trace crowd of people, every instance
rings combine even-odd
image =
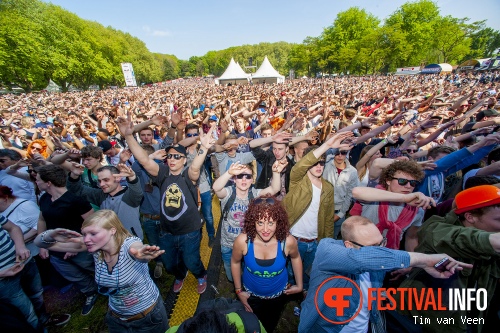
[[[86,296],[81,315],[90,314],[99,294],[110,297],[106,322],[110,332],[136,331],[163,332],[170,328],[162,297],[153,279],[166,272],[174,276],[173,291],[179,293],[189,272],[197,279],[196,293],[203,294],[207,287],[207,270],[200,258],[202,231],[206,227],[209,247],[220,247],[225,275],[234,286],[235,298],[256,315],[267,332],[274,331],[291,294],[302,299],[299,332],[479,332],[499,323],[495,289],[499,279],[500,225],[500,110],[499,73],[478,74],[473,72],[450,75],[392,76],[368,76],[294,80],[279,84],[217,86],[212,79],[190,79],[142,87],[51,94],[45,93],[0,96],[0,297],[6,313],[13,314],[7,325],[41,333],[49,326],[67,324],[69,315],[46,313],[42,285],[35,257],[47,261]],[[383,316],[366,303],[367,288],[400,285],[409,288],[486,288],[491,309],[467,315],[485,319],[484,325],[468,325],[459,319],[464,311],[435,312],[389,311]],[[324,281],[337,276],[347,277],[358,284],[366,301],[352,304],[341,314],[316,296]],[[412,315],[432,318],[455,317],[455,325],[415,325]],[[212,207],[216,195],[221,208],[220,238],[216,237]],[[152,259],[154,268],[151,277],[147,263]],[[343,286],[333,278],[332,287]],[[441,267],[434,266],[444,259],[447,263]],[[345,321],[358,310],[354,320]]]

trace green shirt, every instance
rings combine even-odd
[[[497,282],[500,277],[500,256],[493,248],[489,240],[491,233],[471,227],[465,227],[453,211],[444,217],[433,216],[425,222],[418,232],[419,244],[415,251],[430,254],[445,253],[457,260],[474,265],[473,269],[465,269],[456,273],[448,279],[436,279],[427,274],[423,269],[415,268],[411,271],[409,278],[401,284],[400,288],[433,288],[436,296],[438,288],[442,290],[442,304],[449,309],[448,288],[486,288],[488,295],[488,305],[493,296]],[[476,318],[485,318],[488,311],[479,312],[474,301],[469,312],[457,310],[452,311],[420,310],[415,310],[415,301],[413,301],[413,310],[401,311],[402,302],[399,298],[397,309],[402,313],[409,316],[412,321],[415,319],[411,316],[420,316],[430,319],[431,325],[423,325],[425,332],[453,333],[460,332],[466,332],[467,324],[463,323],[461,317]],[[454,318],[454,325],[439,324],[436,318]],[[482,324],[472,326],[472,332],[481,332]],[[408,306],[408,300],[404,299],[405,310]]]

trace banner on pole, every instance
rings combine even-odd
[[[125,80],[126,86],[129,87],[137,87],[137,85],[134,72],[133,69],[133,67],[131,63],[121,63],[122,70]]]

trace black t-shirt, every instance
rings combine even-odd
[[[161,211],[160,218],[162,230],[175,235],[183,235],[200,229],[202,225],[201,217],[199,213],[197,201],[198,191],[196,187],[189,178],[188,171],[186,167],[180,175],[171,175],[168,166],[164,165],[159,165],[159,171],[157,177],[151,177],[152,181],[160,188],[161,199],[160,204]]]
[[[52,202],[50,194],[46,193],[43,194],[40,199],[40,209],[46,223],[47,229],[64,228],[72,230],[81,233],[81,228],[83,221],[82,215],[90,211],[92,208],[89,202],[78,196],[68,191],[63,194],[63,195],[53,202]],[[64,256],[64,253],[53,253],[57,255]]]

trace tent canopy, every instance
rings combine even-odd
[[[250,75],[244,72],[240,65],[237,64],[234,60],[234,58],[231,58],[231,60],[228,66],[223,74],[218,78],[219,82],[226,80],[240,80],[244,79],[248,80]]]
[[[459,70],[471,70],[478,67],[482,67],[484,63],[490,60],[489,58],[484,58],[486,59],[470,59],[460,64],[458,67]]]
[[[257,79],[260,81],[266,80],[270,82],[268,83],[275,82],[280,83],[284,82],[285,78],[285,77],[278,72],[274,68],[269,61],[267,56],[265,56],[264,60],[259,68],[256,72],[257,73],[252,74],[252,80],[256,80]]]
[[[450,64],[445,63],[442,63],[438,64],[430,64],[423,68],[421,72],[423,74],[450,73],[452,72],[453,68]]]

